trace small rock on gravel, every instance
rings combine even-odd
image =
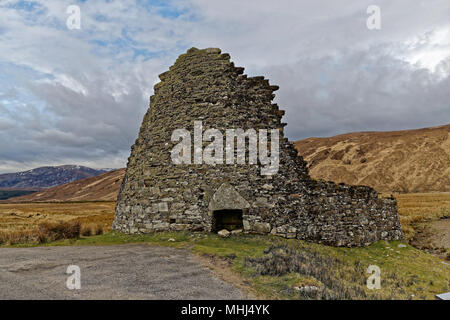
[[[219,236],[224,238],[229,237],[231,233],[227,230],[225,229],[221,230],[218,233]]]

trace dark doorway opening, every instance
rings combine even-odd
[[[240,229],[243,229],[243,211],[238,209],[231,210],[219,210],[213,211],[213,222],[212,231],[215,232],[225,229],[229,231]]]

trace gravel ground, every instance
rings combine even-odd
[[[433,235],[432,237],[432,241],[431,241],[436,247],[440,247],[450,249],[450,219],[440,219],[442,220],[435,221],[429,224],[432,230]]]
[[[232,285],[214,277],[210,270],[202,266],[194,260],[187,250],[153,246],[140,244],[134,245],[64,247],[11,248],[0,248],[0,299],[227,299],[246,299],[245,295]],[[76,265],[80,267],[81,273],[81,290],[69,290],[65,284],[69,276],[66,272],[69,265]]]

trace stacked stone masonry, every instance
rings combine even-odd
[[[336,246],[356,246],[367,245],[378,240],[403,240],[397,209],[395,198],[380,198],[374,189],[363,186],[349,186],[310,179],[306,163],[297,153],[293,145],[283,134],[285,124],[280,121],[284,113],[272,102],[277,86],[270,85],[264,77],[248,77],[243,74],[244,68],[235,67],[228,54],[221,54],[220,49],[211,48],[201,50],[192,48],[179,57],[169,71],[160,75],[161,82],[156,84],[137,139],[131,150],[126,172],[117,201],[113,226],[115,230],[130,234],[172,230],[213,231],[213,214],[214,210],[233,209],[242,209],[243,227],[245,233],[271,234],[289,238],[296,238]],[[253,165],[221,164],[173,164],[170,152],[176,143],[171,141],[172,131],[183,127],[193,133],[194,121],[202,121],[203,129],[214,128],[223,132],[227,129],[237,128],[248,129],[278,129],[280,133],[280,162],[278,174],[266,176],[260,174],[260,164]]]

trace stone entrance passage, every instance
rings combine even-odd
[[[215,232],[225,229],[229,231],[240,229],[243,229],[243,211],[238,209],[232,210],[219,210],[213,211],[213,222],[212,231]]]

